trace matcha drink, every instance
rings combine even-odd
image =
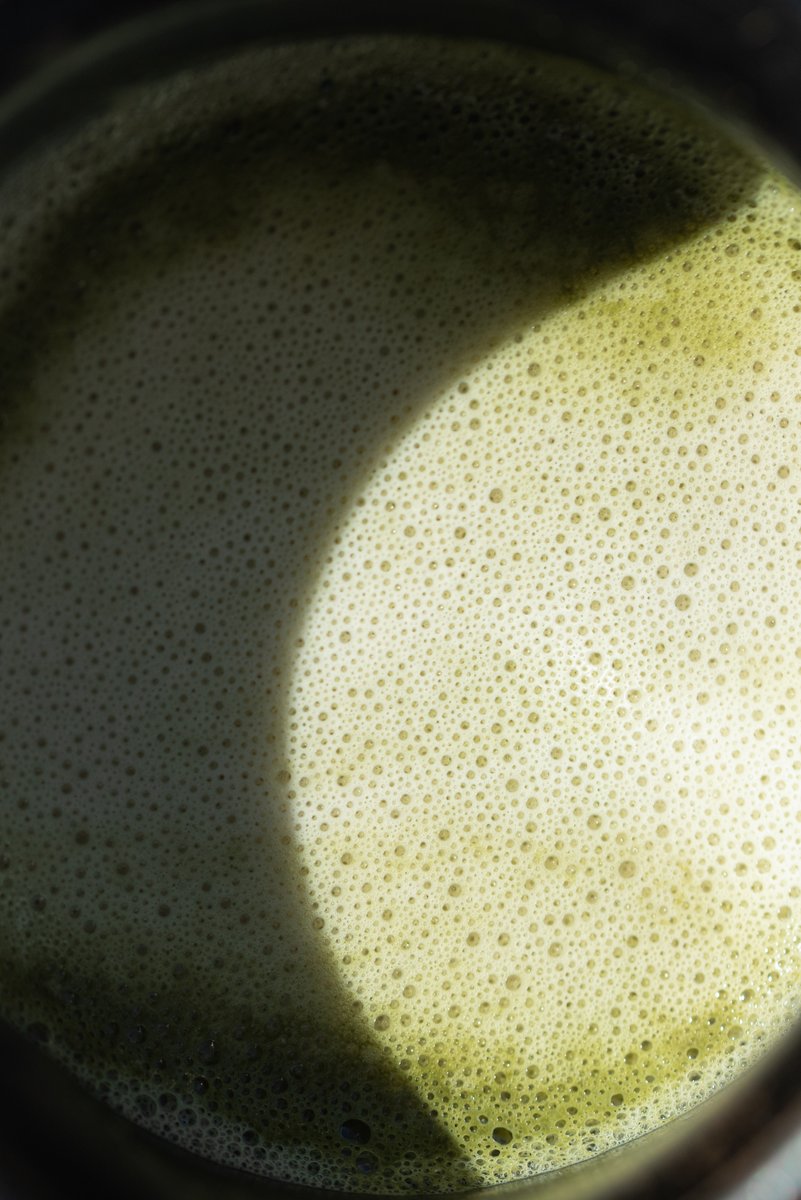
[[[698,1104],[757,1060],[787,1029],[798,1008],[801,611],[800,433],[801,223],[798,192],[704,118],[636,85],[566,60],[489,44],[394,37],[265,47],[120,92],[110,109],[18,163],[0,186],[0,549],[3,564],[0,732],[4,825],[0,855],[0,998],[4,1015],[42,1040],[93,1090],[135,1121],[215,1161],[285,1180],[360,1192],[447,1191],[547,1172],[623,1144]]]

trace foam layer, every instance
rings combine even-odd
[[[548,1169],[647,1131],[734,1077],[784,1026],[798,999],[798,610],[798,317],[781,286],[771,291],[747,269],[780,231],[785,280],[790,283],[795,198],[766,188],[753,214],[698,238],[650,268],[632,268],[584,302],[536,325],[445,391],[375,469],[341,529],[304,626],[291,702],[299,827],[312,897],[347,988],[362,1004],[366,1021],[492,1178]],[[711,337],[710,295],[725,295],[726,333]]]
[[[262,50],[121,97],[111,113],[14,175],[0,197],[4,241],[0,320],[4,428],[0,448],[3,681],[0,727],[8,848],[0,860],[0,992],[4,1008],[125,1114],[206,1157],[284,1179],[373,1192],[442,1191],[534,1173],[582,1159],[665,1122],[740,1072],[785,1030],[799,1002],[798,660],[801,655],[798,488],[801,220],[796,192],[691,114],[580,66],[493,47],[396,40]]]

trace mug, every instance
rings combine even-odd
[[[590,63],[625,71],[709,108],[746,139],[755,139],[791,177],[801,173],[801,12],[789,0],[759,4],[674,0],[644,6],[633,0],[519,0],[422,3],[417,0],[338,4],[246,0],[220,8],[215,2],[175,5],[130,0],[109,13],[106,5],[42,2],[6,14],[6,34],[0,47],[0,162],[8,162],[42,132],[43,113],[53,113],[60,94],[70,95],[78,75],[87,112],[101,107],[108,88],[121,80],[145,81],[159,72],[159,47],[180,34],[186,56],[263,37],[276,40],[390,31],[481,37],[569,54]],[[500,1185],[507,1196],[627,1197],[742,1196],[759,1193],[776,1198],[801,1194],[801,1097],[797,1084],[801,1062],[801,1031],[792,1033],[745,1076],[685,1116],[635,1142],[556,1174]],[[236,1199],[264,1195],[303,1195],[314,1191],[236,1175],[165,1146],[94,1102],[39,1050],[5,1028],[2,1033],[5,1079],[0,1105],[0,1193],[9,1200],[112,1189],[118,1195]]]

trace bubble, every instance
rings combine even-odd
[[[340,1132],[341,1136],[344,1140],[352,1142],[359,1145],[365,1145],[370,1141],[371,1133],[370,1127],[363,1121],[355,1118],[350,1118],[341,1125]]]

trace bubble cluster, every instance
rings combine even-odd
[[[704,1099],[757,1058],[791,1022],[799,1003],[799,771],[801,222],[797,192],[703,121],[662,99],[577,64],[489,45],[394,38],[264,48],[122,93],[106,115],[10,172],[0,192],[0,637],[0,771],[5,825],[0,857],[0,1001],[5,1012],[131,1119],[215,1161],[289,1181],[378,1193],[449,1191],[564,1167],[641,1134]]]
[[[519,1171],[552,1168],[645,1131],[701,1099],[741,1069],[783,1028],[797,1005],[798,706],[799,602],[797,311],[770,251],[791,217],[787,195],[767,189],[752,212],[700,236],[657,265],[633,268],[576,305],[537,323],[442,393],[371,474],[334,539],[330,561],[304,623],[290,708],[299,824],[310,889],[337,966],[377,1033],[470,1151],[485,1160],[489,1179],[507,1176],[492,1137]],[[716,292],[725,297],[726,344],[700,334]],[[727,248],[740,241],[752,264],[746,284],[727,264]],[[773,351],[751,325],[757,301]],[[787,283],[795,261],[781,247]]]

